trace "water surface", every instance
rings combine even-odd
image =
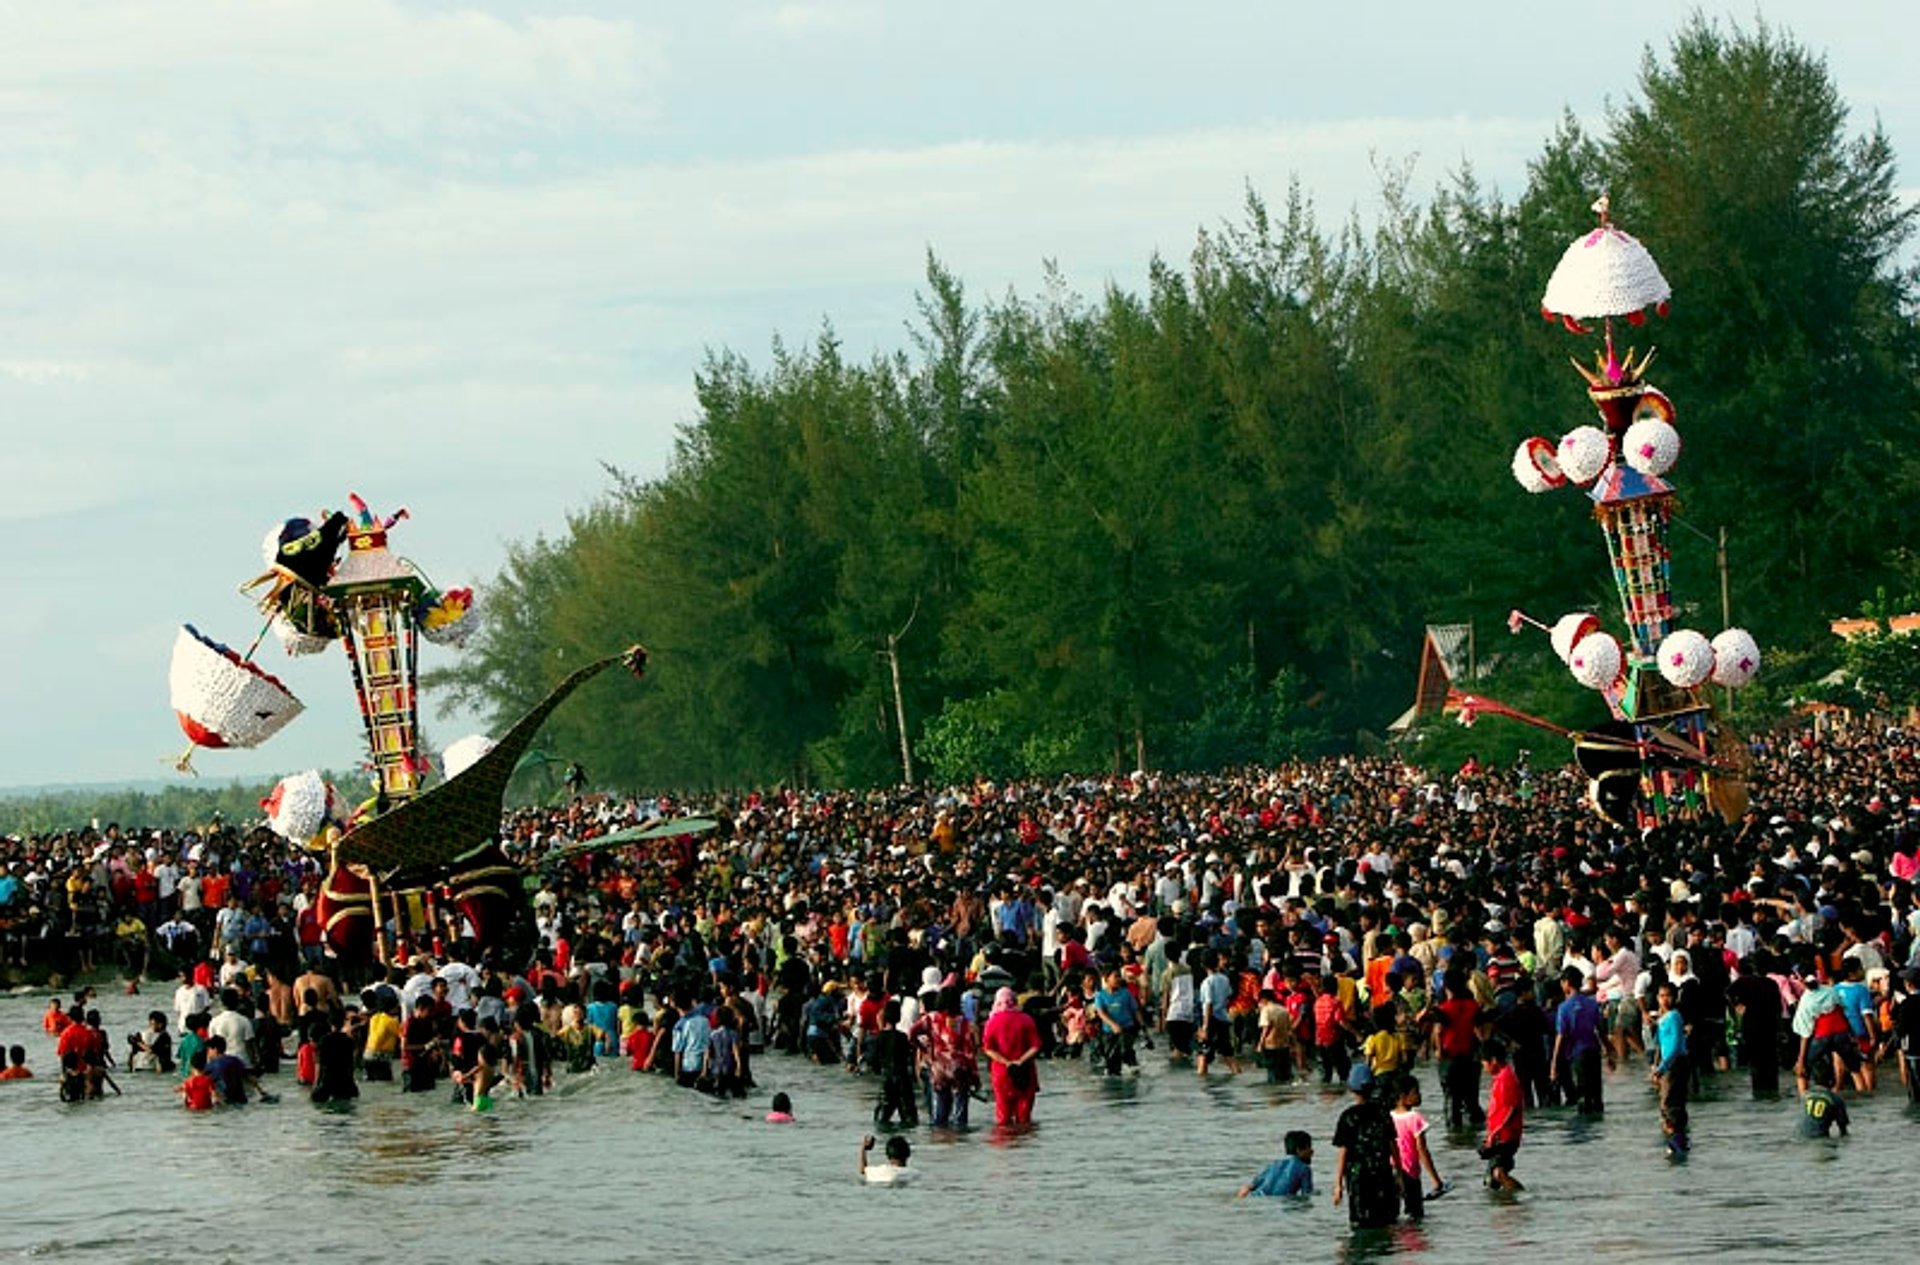
[[[559,1079],[560,1092],[475,1116],[440,1095],[403,1096],[396,1085],[365,1085],[357,1107],[340,1113],[308,1105],[287,1072],[270,1082],[282,1101],[196,1116],[178,1109],[171,1077],[118,1073],[126,1097],[76,1106],[57,1102],[42,994],[0,997],[0,1042],[27,1044],[38,1080],[0,1085],[10,1209],[0,1221],[0,1260],[253,1262],[324,1249],[361,1252],[379,1243],[414,1262],[654,1260],[833,1262],[928,1259],[1032,1262],[1186,1260],[1670,1261],[1733,1253],[1749,1263],[1912,1260],[1920,1219],[1910,1184],[1920,1127],[1891,1074],[1877,1099],[1855,1103],[1855,1136],[1841,1143],[1798,1139],[1794,1103],[1751,1103],[1740,1076],[1723,1076],[1694,1111],[1695,1155],[1679,1166],[1664,1159],[1656,1108],[1642,1073],[1609,1075],[1606,1118],[1589,1123],[1562,1112],[1532,1113],[1517,1170],[1529,1190],[1512,1198],[1480,1190],[1474,1138],[1434,1132],[1435,1159],[1457,1191],[1431,1205],[1424,1225],[1354,1237],[1330,1201],[1333,1120],[1346,1098],[1317,1087],[1268,1087],[1257,1072],[1202,1081],[1148,1052],[1140,1076],[1105,1082],[1079,1064],[1046,1064],[1033,1133],[1009,1138],[992,1129],[990,1104],[974,1104],[983,1126],[961,1135],[912,1130],[917,1184],[869,1189],[855,1175],[858,1138],[869,1129],[872,1083],[778,1055],[755,1064],[761,1087],[746,1103],[719,1103],[621,1068]],[[1315,1137],[1317,1198],[1309,1205],[1233,1198],[1234,1190],[1279,1153],[1282,1133],[1298,1127]],[[165,996],[102,999],[116,1051]],[[774,1089],[791,1093],[800,1123],[789,1128],[760,1122]],[[1430,1068],[1422,1072],[1429,1119],[1442,1113]]]

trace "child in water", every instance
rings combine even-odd
[[[189,1063],[190,1073],[178,1086],[186,1110],[196,1112],[212,1110],[216,1102],[214,1082],[207,1072],[207,1052],[204,1047],[193,1051]]]
[[[795,1123],[795,1118],[792,1112],[792,1103],[789,1095],[784,1092],[777,1092],[772,1097],[770,1110],[764,1118],[766,1123],[781,1124]]]
[[[903,1136],[896,1135],[889,1138],[885,1148],[886,1164],[869,1164],[868,1156],[877,1141],[873,1135],[863,1137],[859,1158],[859,1170],[865,1181],[880,1184],[902,1184],[910,1180],[916,1172],[908,1167],[912,1144]]]
[[[1312,1144],[1310,1135],[1303,1131],[1289,1131],[1283,1138],[1284,1155],[1239,1189],[1236,1198],[1243,1198],[1251,1194],[1266,1196],[1309,1196],[1313,1195],[1312,1174]]]
[[[1419,1220],[1423,1215],[1425,1199],[1438,1197],[1447,1191],[1446,1183],[1439,1176],[1427,1139],[1429,1125],[1419,1109],[1423,1097],[1417,1079],[1409,1074],[1400,1074],[1395,1079],[1395,1105],[1391,1113],[1396,1132],[1398,1170],[1401,1178],[1403,1208],[1408,1219]],[[1423,1195],[1421,1181],[1422,1168],[1432,1178],[1433,1186],[1430,1193]]]

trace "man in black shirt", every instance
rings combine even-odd
[[[1780,990],[1767,973],[1768,960],[1757,951],[1741,961],[1738,978],[1728,987],[1727,999],[1740,1019],[1740,1045],[1742,1057],[1751,1075],[1752,1092],[1755,1099],[1777,1099],[1779,1092],[1779,1046],[1784,1007]]]

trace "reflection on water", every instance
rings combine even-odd
[[[975,1103],[971,1130],[911,1130],[918,1184],[870,1191],[856,1177],[859,1137],[871,1130],[872,1084],[776,1056],[755,1063],[762,1089],[745,1103],[718,1103],[618,1069],[562,1080],[559,1093],[474,1116],[439,1093],[403,1096],[395,1085],[369,1085],[349,1112],[316,1110],[280,1079],[281,1103],[197,1117],[178,1110],[170,1081],[123,1073],[124,1099],[68,1106],[55,1101],[49,1042],[38,1029],[45,998],[0,997],[0,1041],[26,1043],[43,1079],[0,1086],[10,1207],[0,1226],[0,1259],[256,1262],[284,1251],[292,1217],[358,1226],[371,1209],[406,1220],[408,1262],[619,1258],[658,1255],[696,1224],[717,1227],[699,1246],[710,1261],[848,1262],[891,1254],[875,1247],[875,1211],[953,1259],[1037,1262],[1135,1258],[1150,1244],[1215,1263],[1256,1259],[1649,1261],[1738,1252],[1741,1260],[1890,1259],[1891,1246],[1920,1234],[1920,1214],[1909,1200],[1885,1198],[1888,1177],[1909,1171],[1920,1124],[1895,1087],[1856,1107],[1854,1137],[1822,1143],[1797,1138],[1795,1103],[1754,1104],[1737,1079],[1724,1079],[1695,1111],[1695,1154],[1685,1166],[1664,1160],[1656,1107],[1642,1071],[1609,1076],[1604,1117],[1534,1112],[1516,1169],[1528,1191],[1499,1199],[1481,1189],[1475,1135],[1436,1128],[1430,1136],[1440,1173],[1456,1187],[1419,1225],[1355,1236],[1331,1201],[1333,1124],[1346,1095],[1314,1085],[1268,1086],[1258,1071],[1201,1078],[1146,1051],[1141,1074],[1107,1081],[1080,1064],[1048,1067],[1031,1131],[994,1127],[990,1104]],[[1235,1189],[1279,1154],[1281,1134],[1297,1127],[1315,1138],[1317,1198],[1305,1204],[1233,1199]],[[103,998],[117,1049],[153,1002]],[[764,1125],[767,1095],[779,1088],[794,1097],[797,1125]],[[182,1253],[182,1213],[203,1228],[198,1253]],[[1438,1116],[1439,1090],[1426,1071],[1428,1115]]]

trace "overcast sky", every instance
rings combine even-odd
[[[1643,45],[1666,42],[1681,6],[1636,0],[1596,4],[1013,3],[403,4],[387,0],[169,0],[165,3],[0,1],[0,663],[0,785],[156,777],[183,744],[167,705],[166,660],[179,622],[245,645],[259,622],[235,586],[260,570],[259,539],[272,523],[363,493],[376,508],[411,507],[393,541],[443,585],[489,580],[506,541],[555,531],[604,485],[600,462],[655,475],[692,408],[691,376],[705,348],[734,347],[761,363],[774,333],[805,340],[829,317],[854,356],[897,345],[931,246],[976,294],[1037,291],[1048,258],[1079,288],[1137,284],[1153,251],[1184,259],[1198,227],[1236,216],[1248,184],[1278,199],[1297,175],[1328,220],[1374,209],[1378,165],[1414,159],[1417,190],[1465,162],[1509,194],[1563,109],[1594,121],[1631,90]],[[1758,11],[1825,54],[1861,125],[1880,119],[1903,157],[1920,153],[1920,89],[1912,70],[1908,3],[1708,5],[1748,20]],[[265,775],[355,761],[361,736],[341,655],[289,662],[271,641],[261,654],[310,710],[262,750],[199,756],[205,774]],[[466,726],[434,720],[443,741]]]

